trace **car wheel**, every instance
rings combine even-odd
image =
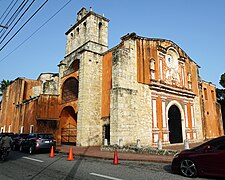
[[[33,147],[29,147],[29,154],[33,154]]]
[[[21,144],[19,147],[19,151],[22,152],[23,150],[23,148]]]
[[[187,160],[182,160],[180,164],[180,171],[183,176],[190,177],[196,177],[197,175],[197,170],[196,166],[193,161],[186,159]]]

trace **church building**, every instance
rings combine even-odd
[[[115,47],[108,49],[108,26],[109,20],[105,17],[83,7],[77,14],[76,22],[66,33],[66,50],[64,59],[58,63],[59,73],[41,73],[37,80],[31,80],[24,78],[17,78],[3,93],[0,111],[0,124],[1,132],[27,133],[36,132],[49,132],[54,134],[58,144],[65,143],[80,146],[92,146],[101,145],[105,142],[111,145],[116,144],[129,145],[138,143],[143,146],[157,146],[159,139],[165,145],[182,143],[186,140],[197,142],[219,136],[224,134],[220,105],[216,102],[216,87],[211,83],[202,80],[199,73],[200,66],[192,59],[176,44],[171,40],[143,37],[133,33],[129,33],[121,37],[121,42]]]

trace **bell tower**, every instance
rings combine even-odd
[[[66,56],[76,50],[83,49],[89,50],[94,52],[99,53],[105,52],[108,48],[108,24],[109,20],[103,16],[100,15],[93,12],[91,7],[89,12],[84,8],[82,8],[77,14],[76,22],[66,33]]]
[[[61,78],[60,84],[61,90],[63,85],[61,83],[71,76],[73,76],[78,79],[79,83],[78,92],[78,99],[77,126],[77,136],[76,143],[78,146],[101,145],[102,143],[102,131],[101,108],[102,77],[102,54],[108,50],[108,24],[109,20],[103,16],[96,13],[92,11],[92,7],[88,12],[84,7],[77,14],[76,23],[72,26],[69,29],[66,33],[66,49],[65,58],[60,62],[59,66],[60,78]]]

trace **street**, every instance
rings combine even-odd
[[[105,180],[109,179],[114,180],[153,180],[157,179],[176,180],[189,179],[191,178],[186,178],[179,175],[172,174],[170,168],[170,164],[159,163],[130,161],[119,161],[119,164],[113,165],[111,160],[98,159],[92,158],[81,157],[75,156],[75,161],[67,161],[67,155],[60,153],[56,153],[54,158],[49,158],[49,153],[45,153],[37,154],[30,155],[26,153],[22,153],[15,151],[11,151],[7,161],[0,161],[0,179],[8,180],[21,179],[29,179],[42,180],[40,179],[49,180],[63,179],[66,180],[74,179],[83,180]],[[205,179],[203,178],[196,178],[196,180],[201,179]]]

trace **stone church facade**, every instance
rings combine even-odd
[[[66,33],[66,53],[64,58],[59,64],[59,73],[41,73],[37,80],[31,80],[24,78],[17,78],[3,93],[0,114],[0,126],[2,132],[50,132],[55,135],[58,143],[67,143],[86,146],[102,145],[106,140],[110,144],[139,144],[145,146],[156,146],[160,139],[163,145],[182,143],[185,139],[194,142],[219,136],[224,134],[220,107],[216,100],[215,85],[201,80],[199,73],[199,65],[195,62],[176,44],[169,40],[142,37],[133,33],[122,36],[120,44],[108,50],[108,26],[109,20],[103,16],[82,8],[77,14],[77,21]]]

